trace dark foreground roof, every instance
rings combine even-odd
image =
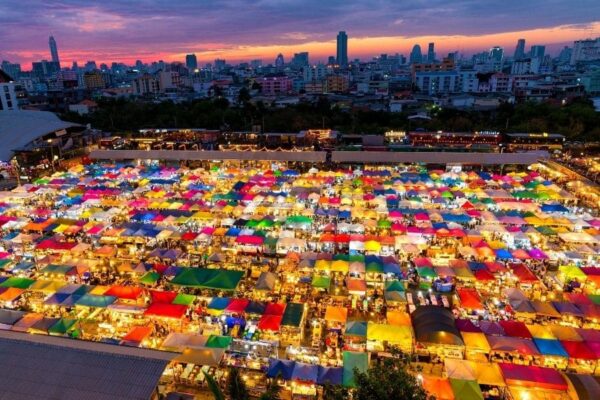
[[[0,399],[39,400],[120,400],[149,399],[173,353],[161,352],[69,339],[4,331],[0,331]]]

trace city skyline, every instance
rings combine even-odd
[[[454,50],[467,55],[487,50],[494,46],[503,46],[511,55],[518,38],[526,38],[528,45],[545,45],[548,53],[555,54],[563,45],[571,45],[574,40],[600,35],[600,21],[593,20],[600,12],[600,4],[586,0],[587,7],[578,7],[574,10],[564,1],[529,2],[525,5],[510,1],[502,3],[502,13],[489,6],[489,17],[483,11],[484,6],[460,1],[443,7],[436,1],[408,6],[387,2],[375,8],[356,2],[333,2],[309,4],[292,0],[283,2],[265,1],[241,11],[238,2],[191,4],[182,2],[175,7],[172,2],[153,2],[149,7],[147,3],[112,1],[98,6],[82,6],[73,1],[51,2],[26,1],[19,3],[9,0],[0,5],[0,33],[5,39],[0,49],[0,58],[22,63],[27,70],[32,61],[51,59],[47,44],[48,36],[53,35],[59,44],[62,64],[69,65],[74,61],[119,62],[132,63],[137,59],[147,62],[159,60],[184,62],[186,54],[196,53],[199,65],[220,58],[234,63],[258,58],[272,64],[279,52],[289,59],[294,52],[309,51],[312,61],[324,61],[336,53],[336,35],[341,29],[348,32],[349,59],[374,57],[382,53],[408,55],[413,45],[419,43],[424,50],[429,42],[435,42],[438,59]],[[255,18],[261,18],[269,23],[257,24]],[[178,26],[177,30],[166,30],[171,26]],[[471,18],[476,14],[480,17],[476,21]]]

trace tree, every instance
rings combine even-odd
[[[277,400],[279,399],[279,395],[281,388],[278,384],[277,381],[280,379],[279,376],[276,378],[270,379],[267,385],[266,391],[260,396],[259,400]]]
[[[409,361],[407,357],[400,353],[396,353],[389,357],[385,358],[372,366],[365,372],[361,372],[356,369],[354,370],[357,387],[354,398],[357,400],[386,400],[390,399],[423,400],[432,400],[420,384],[416,377],[409,371]]]
[[[239,92],[238,95],[238,103],[240,104],[244,104],[249,101],[250,101],[251,97],[249,92],[247,88],[246,87],[242,87]]]
[[[348,389],[340,385],[333,385],[328,383],[324,385],[322,399],[325,400],[345,400],[349,398],[349,393]]]
[[[230,368],[229,373],[227,379],[227,389],[229,396],[232,400],[249,400],[249,393],[245,383],[242,378],[240,372],[239,368]]]
[[[225,397],[219,385],[214,378],[214,377],[208,374],[205,374],[205,378],[207,382],[209,389],[212,393],[214,397],[215,400],[225,400]]]

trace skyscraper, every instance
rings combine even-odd
[[[57,63],[60,65],[59,57],[56,42],[53,36],[49,36],[49,45],[52,61],[53,62]]]
[[[309,66],[309,53],[307,52],[301,52],[299,53],[294,53],[294,55],[291,61],[291,65],[295,68],[300,69],[305,66]]]
[[[514,60],[520,60],[524,58],[525,58],[525,39],[518,39],[514,54]]]
[[[285,62],[283,54],[279,53],[275,60],[275,67],[279,68],[283,68],[285,64]]]
[[[337,36],[337,55],[336,60],[338,65],[344,67],[348,65],[348,55],[347,42],[348,38],[345,31],[340,31]]]
[[[535,45],[531,47],[530,56],[532,58],[538,58],[541,60],[544,58],[545,54],[545,46],[541,45]]]
[[[503,58],[503,51],[502,47],[496,46],[495,46],[490,49],[489,55],[489,59],[492,61],[497,62],[501,62]]]
[[[193,71],[197,69],[198,67],[196,54],[189,54],[187,55],[186,56],[186,66],[188,70]]]
[[[430,64],[431,63],[435,62],[435,57],[434,44],[433,42],[428,44],[428,49],[427,60]]]
[[[409,60],[410,64],[414,64],[423,62],[422,61],[422,55],[420,45],[416,44],[411,51]]]

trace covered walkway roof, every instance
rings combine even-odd
[[[40,335],[26,335],[16,332],[0,331],[0,368],[3,372],[0,376],[0,387],[2,387],[2,398],[29,400],[52,400],[56,399],[69,400],[129,400],[133,399],[148,400],[158,384],[159,379],[168,363],[177,354],[143,349],[133,348]]]

